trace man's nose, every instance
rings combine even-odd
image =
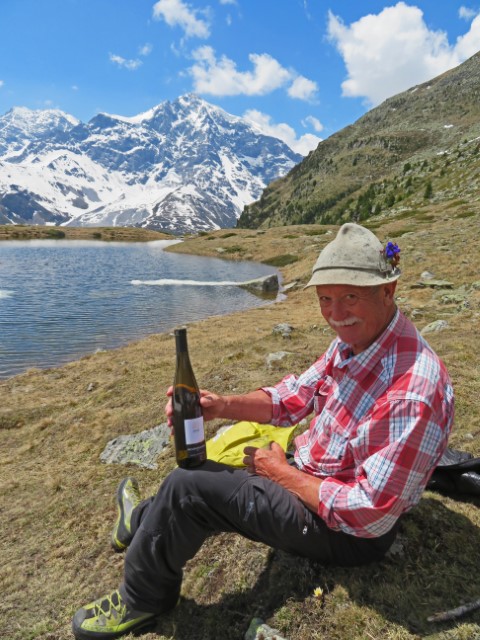
[[[333,299],[331,305],[331,317],[335,320],[340,320],[345,318],[348,314],[347,307],[342,299],[338,298],[339,299]]]

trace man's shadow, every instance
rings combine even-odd
[[[449,610],[480,598],[480,530],[466,517],[447,506],[431,493],[427,493],[418,506],[404,517],[397,540],[387,556],[380,562],[365,566],[349,568],[326,566],[279,551],[271,551],[267,564],[252,588],[224,595],[219,602],[211,605],[201,605],[190,599],[183,599],[171,614],[160,620],[155,630],[157,634],[177,639],[214,640],[218,639],[243,640],[252,618],[257,617],[265,620],[287,638],[296,637],[308,638],[310,634],[299,636],[299,620],[307,620],[310,629],[315,629],[316,637],[342,637],[339,629],[345,629],[343,638],[349,637],[345,616],[350,616],[350,623],[357,633],[369,613],[385,619],[420,637],[454,628],[458,621],[439,623],[428,622],[427,618],[440,611]],[[478,626],[480,635],[480,610],[461,620]],[[479,510],[480,497],[465,500],[468,509]],[[314,589],[322,588],[322,594],[314,595]]]

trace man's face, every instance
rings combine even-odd
[[[389,324],[395,312],[394,293],[397,281],[374,287],[362,287],[347,285],[318,285],[316,289],[322,315],[343,342],[351,345],[353,352],[357,354],[368,348]]]

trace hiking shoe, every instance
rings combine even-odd
[[[146,613],[130,610],[124,602],[118,590],[89,604],[77,611],[72,622],[72,630],[76,640],[106,640],[120,637],[126,634],[150,625],[155,622],[156,614]]]
[[[141,501],[138,484],[136,480],[132,478],[125,478],[119,485],[116,498],[117,502],[118,515],[111,536],[111,546],[116,552],[120,552],[126,549],[129,545],[133,537],[131,530],[131,515],[133,510]]]

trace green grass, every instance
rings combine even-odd
[[[279,255],[268,259],[262,260],[263,263],[272,266],[278,267],[282,267],[296,262],[300,259],[297,255],[289,254]]]

